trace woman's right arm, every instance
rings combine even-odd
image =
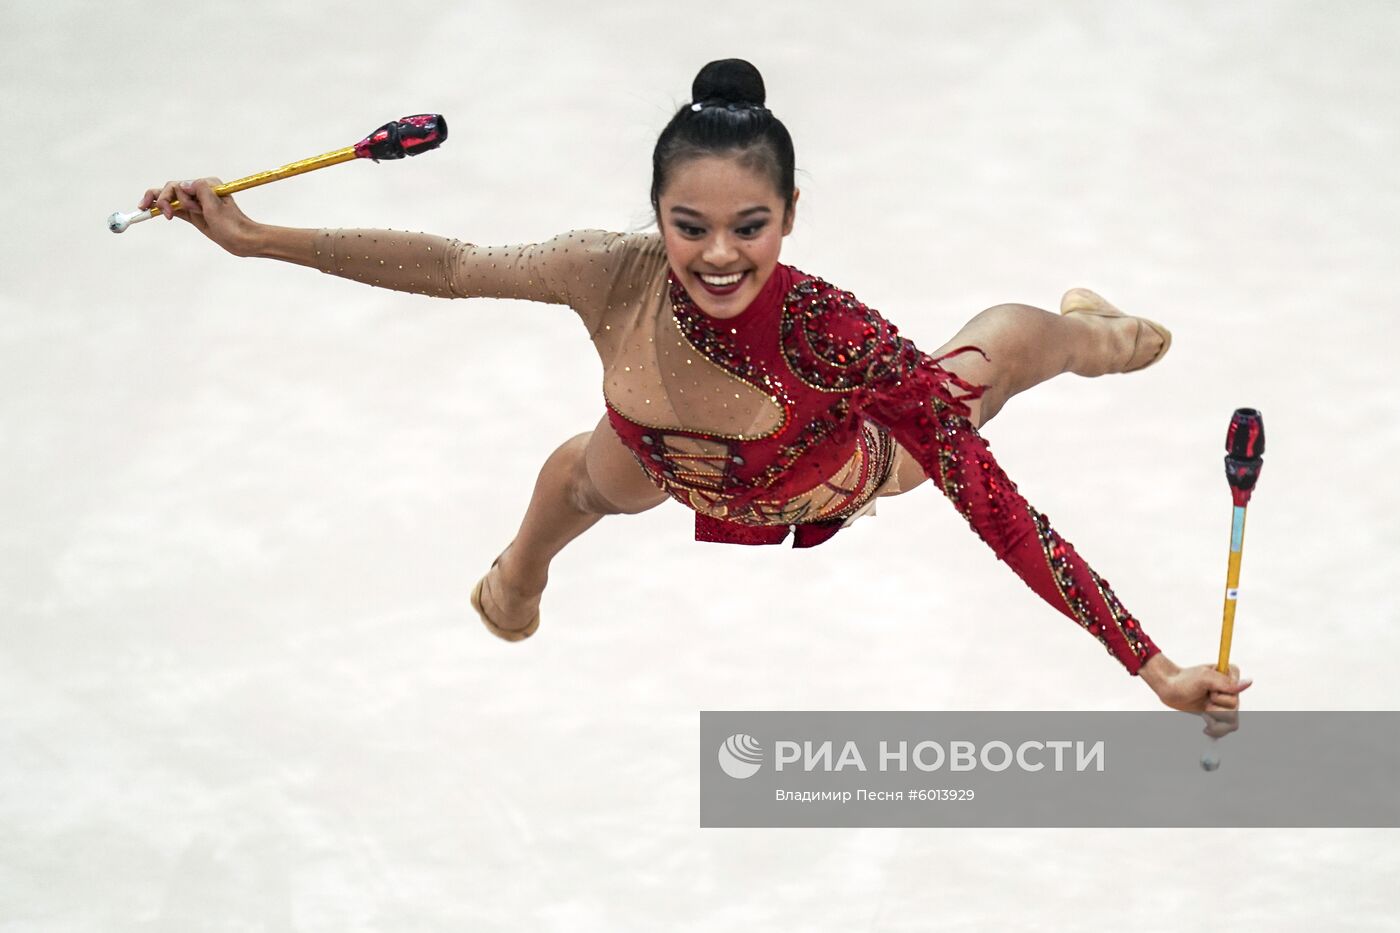
[[[318,266],[315,244],[317,230],[279,227],[258,223],[247,217],[231,196],[218,197],[212,189],[222,183],[217,177],[182,182],[170,181],[161,188],[147,189],[138,205],[143,210],[155,205],[167,219],[178,218],[191,224],[207,237],[234,256],[271,258],[312,267]],[[172,211],[171,202],[181,201],[182,211]]]
[[[372,285],[438,297],[495,297],[574,305],[592,331],[606,304],[606,294],[620,258],[623,237],[598,231],[574,231],[542,243],[503,247],[476,245],[434,235],[388,230],[338,230],[279,227],[257,223],[246,216],[231,197],[213,194],[218,178],[206,178],[187,183],[175,182],[146,192],[140,207],[158,206],[166,216],[186,220],[232,255],[282,260]],[[179,198],[185,209],[173,213],[168,205]]]

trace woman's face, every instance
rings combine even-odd
[[[783,238],[792,231],[797,191],[789,208],[766,174],[727,156],[706,156],[681,163],[673,169],[671,179],[658,198],[658,219],[671,269],[698,307],[713,318],[735,317],[751,303],[771,276],[777,263]]]

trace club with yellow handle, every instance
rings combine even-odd
[[[1230,669],[1229,660],[1237,601],[1247,506],[1262,467],[1262,457],[1264,450],[1264,430],[1261,412],[1250,408],[1240,408],[1233,413],[1227,435],[1225,464],[1227,480],[1231,488],[1233,507],[1232,525],[1223,618],[1217,670],[1228,676]],[[1199,761],[1203,770],[1214,771],[1220,767],[1220,755],[1215,751],[1216,737],[1211,737],[1208,749]]]
[[[325,154],[293,162],[276,169],[262,172],[222,184],[213,189],[214,195],[223,196],[355,159],[368,158],[374,161],[400,159],[435,149],[447,139],[448,129],[444,118],[439,114],[418,114],[385,124],[357,143]],[[113,233],[123,233],[129,226],[162,214],[158,206],[147,209],[112,213],[106,222]],[[181,210],[182,204],[178,200],[171,203],[172,210]]]
[[[1234,411],[1227,434],[1225,464],[1227,480],[1232,490],[1233,514],[1222,628],[1217,671],[1229,674],[1229,659],[1237,601],[1247,506],[1261,471],[1265,442],[1262,414],[1253,408],[1241,408]]]

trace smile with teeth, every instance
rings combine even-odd
[[[704,282],[709,285],[717,287],[723,287],[737,283],[743,276],[742,271],[724,275],[717,275],[701,273],[697,273],[698,277]]]

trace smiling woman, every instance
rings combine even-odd
[[[999,305],[977,314],[942,349],[926,355],[853,295],[779,261],[784,237],[793,229],[798,201],[791,138],[769,109],[760,73],[746,61],[728,60],[707,64],[694,81],[692,102],[681,107],[657,140],[651,193],[660,235],[575,231],[532,246],[484,247],[434,236],[379,230],[303,230],[255,224],[208,179],[147,190],[142,208],[183,196],[191,209],[179,215],[235,255],[281,259],[375,285],[436,296],[514,298],[569,305],[583,320],[603,364],[605,414],[595,428],[565,441],[545,462],[518,533],[471,593],[472,604],[490,631],[512,641],[535,633],[550,564],[566,545],[607,515],[641,512],[671,497],[696,512],[696,539],[729,543],[818,545],[873,508],[876,498],[900,494],[931,478],[982,538],[1036,593],[1084,629],[1173,709],[1234,710],[1247,683],[1202,664],[1182,670],[1165,658],[1105,582],[1019,493],[997,464],[978,430],[1014,395],[1064,372],[1093,376],[1144,369],[1165,355],[1171,338],[1161,325],[1122,313],[1088,289],[1070,289],[1057,315],[1024,305]]]
[[[654,149],[651,197],[674,273],[706,314],[719,319],[736,316],[752,301],[777,264],[782,238],[792,231],[797,200],[794,147],[786,127],[765,106],[766,90],[759,72],[746,61],[726,60],[706,64],[692,84],[693,103],[680,109],[663,130]]]
[[[666,252],[677,278],[704,312],[717,320],[736,316],[749,306],[776,267],[784,238],[793,228],[796,194],[785,204],[764,177],[743,167],[731,157],[711,155],[690,160],[663,193],[658,211]]]

